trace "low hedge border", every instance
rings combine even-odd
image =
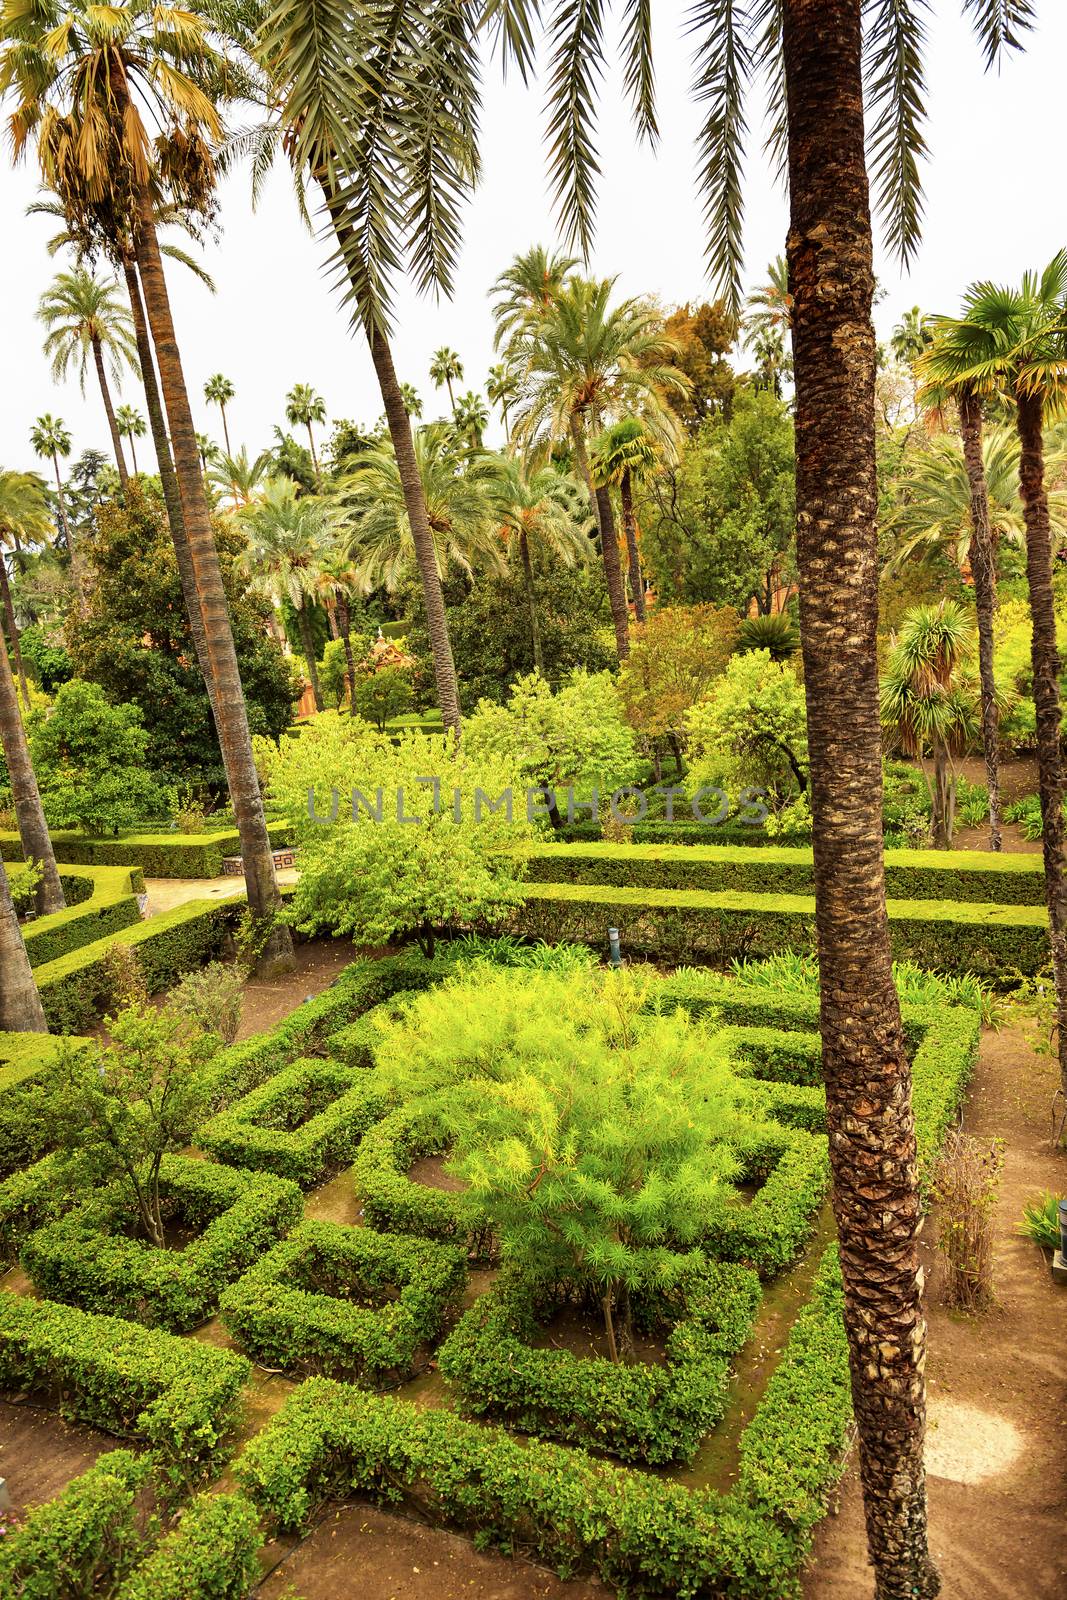
[[[611,1360],[534,1347],[544,1308],[533,1285],[509,1274],[483,1295],[441,1347],[438,1357],[440,1373],[459,1391],[466,1411],[495,1419],[521,1431],[608,1452],[622,1460],[651,1466],[691,1460],[702,1439],[724,1414],[732,1357],[751,1334],[762,1296],[757,1276],[746,1267],[707,1261],[701,1256],[689,1255],[668,1306],[660,1305],[671,1325],[665,1343],[665,1365],[615,1364]]]
[[[116,1449],[104,1455],[49,1502],[34,1507],[22,1523],[6,1533],[0,1544],[0,1593],[14,1600],[54,1600],[60,1596],[108,1594],[133,1564],[146,1538],[138,1514],[138,1495],[150,1477],[155,1463],[151,1455]]]
[[[20,1252],[21,1264],[39,1291],[51,1299],[93,1312],[110,1312],[153,1327],[161,1326],[176,1332],[186,1331],[205,1321],[217,1307],[221,1292],[265,1252],[302,1214],[302,1199],[297,1186],[280,1178],[250,1174],[183,1157],[167,1157],[160,1174],[164,1203],[201,1235],[181,1250],[154,1247],[117,1231],[130,1212],[128,1199],[115,1185],[27,1236]]]
[[[307,1220],[271,1250],[222,1296],[221,1319],[243,1348],[259,1363],[291,1370],[316,1372],[379,1383],[409,1376],[419,1349],[436,1339],[467,1282],[466,1253],[441,1243],[385,1235],[321,1220]],[[353,1303],[352,1294],[373,1296],[395,1289],[398,1296],[377,1306]]]
[[[742,1153],[744,1179],[763,1179],[754,1196],[746,1204],[726,1196],[711,1208],[699,1241],[702,1248],[719,1260],[752,1264],[764,1278],[774,1276],[793,1261],[810,1234],[830,1182],[827,1138],[798,1128],[782,1127],[780,1131],[762,1135],[757,1143]],[[825,1095],[822,1114],[825,1122]]]
[[[160,1541],[156,1549],[126,1578],[114,1595],[114,1600],[245,1600],[260,1578],[259,1552],[264,1542],[255,1505],[243,1494],[203,1492],[182,1511],[175,1527]]]
[[[0,1293],[0,1388],[9,1391],[29,1391],[55,1397],[63,1418],[89,1424],[117,1436],[143,1439],[159,1451],[167,1469],[188,1481],[210,1471],[235,1422],[241,1390],[252,1370],[246,1358],[111,1316],[94,1315],[65,1305]]]
[[[514,1440],[504,1431],[317,1378],[303,1384],[234,1465],[239,1481],[264,1512],[284,1530],[306,1527],[321,1504],[363,1493],[386,1504],[408,1504],[437,1525],[457,1525],[507,1549],[519,1546],[566,1576],[591,1571],[616,1590],[634,1597],[671,1595],[687,1600],[712,1594],[738,1600],[767,1596],[788,1600],[800,1594],[799,1569],[837,1479],[851,1404],[839,1276],[829,1251],[810,1299],[791,1331],[781,1361],[742,1439],[742,1472],[734,1493],[690,1489],[656,1476],[600,1461],[579,1448]]]
[[[311,1058],[295,1061],[204,1124],[198,1133],[198,1144],[222,1162],[281,1175],[309,1188],[350,1163],[365,1132],[388,1112],[389,1101],[372,1076],[331,1061]],[[283,1123],[302,1109],[306,1117],[297,1127],[287,1128]]]
[[[96,867],[136,867],[148,878],[214,878],[221,874],[223,857],[240,854],[240,837],[235,827],[195,834],[183,834],[175,832],[130,833],[104,839],[93,838],[71,830],[57,830],[50,833],[57,863]],[[0,832],[0,856],[6,862],[18,862],[24,858],[18,833]],[[287,823],[268,825],[268,832],[274,849],[286,848],[292,843],[292,832]]]
[[[734,957],[758,958],[790,950],[813,951],[815,898],[798,895],[620,888],[591,885],[527,883],[525,904],[509,913],[500,930],[553,943],[568,941],[606,948],[608,924],[618,927],[623,948],[665,962],[705,959],[724,965]],[[1040,906],[890,900],[887,905],[893,956],[928,969],[997,979],[1007,970],[1035,974],[1048,962],[1047,912]]]
[[[365,1135],[353,1162],[352,1176],[363,1222],[381,1232],[464,1242],[475,1255],[485,1254],[487,1238],[463,1193],[452,1192],[417,1183],[408,1176],[409,1169],[420,1157],[444,1153],[451,1141],[447,1127],[434,1117],[402,1109],[391,1112]]]
[[[31,966],[37,969],[69,953],[141,922],[141,912],[137,896],[145,891],[140,869],[125,866],[69,869],[61,875],[65,890],[72,884],[77,884],[76,896],[63,910],[28,921],[21,928]],[[12,881],[17,885],[17,872]]]
[[[797,848],[811,847],[812,837],[810,830],[769,835],[765,827],[731,823],[716,824],[685,820],[682,806],[677,806],[679,820],[672,823],[662,819],[651,819],[629,826],[626,837],[635,844],[764,848],[770,845]],[[561,842],[571,842],[584,845],[603,841],[602,825],[597,821],[564,823],[554,836]]]
[[[657,889],[728,890],[757,894],[814,895],[813,850],[770,843],[764,837],[758,845],[716,844],[712,839],[700,844],[606,843],[539,843],[528,857],[527,875],[530,881]],[[1045,902],[1044,870],[1040,854],[888,849],[883,853],[888,898],[1044,906]]]

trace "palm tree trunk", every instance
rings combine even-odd
[[[340,592],[337,602],[337,607],[341,637],[343,642],[346,661],[346,671],[345,676],[348,690],[350,709],[354,709],[354,695],[356,676],[355,662],[351,642],[351,618],[348,596]]]
[[[232,460],[232,451],[228,431],[228,427],[225,409],[225,405],[220,402],[220,411],[224,435],[227,458]]]
[[[138,470],[136,458],[135,443],[134,435],[131,433],[129,437],[133,472],[135,478],[138,474]]]
[[[135,264],[130,262],[123,264],[132,315],[148,415],[164,501],[194,647],[217,729],[216,695],[205,638],[203,615],[182,514],[181,499],[172,457],[139,278]]]
[[[309,420],[307,427],[309,438],[310,453],[312,458],[314,475],[317,492],[321,492],[321,475],[314,441],[312,425]]]
[[[1001,850],[1001,806],[999,786],[999,721],[994,674],[994,647],[993,624],[996,601],[995,553],[990,525],[988,497],[982,450],[982,407],[978,396],[968,387],[959,394],[959,410],[964,458],[970,488],[972,532],[969,556],[974,585],[977,617],[982,734],[989,800],[990,848],[995,852]]]
[[[793,294],[797,464],[797,543],[810,762],[822,1048],[830,1154],[869,1550],[879,1600],[928,1600],[940,1587],[928,1550],[923,1448],[925,1427],[925,1336],[917,1239],[921,1213],[910,1077],[890,956],[882,849],[882,778],[876,645],[878,576],[872,240],[865,156],[860,0],[783,0],[783,25],[789,144],[789,284]]]
[[[30,707],[30,695],[21,652],[20,639],[10,588],[5,555],[0,550],[0,592],[11,652],[14,660],[24,705],[28,713]]]
[[[576,460],[593,502],[600,536],[602,560],[615,631],[618,658],[621,662],[629,656],[629,615],[626,601],[625,588],[609,492],[605,487],[594,487],[583,428],[577,418],[572,418],[571,428]]]
[[[121,440],[108,385],[101,341],[97,336],[91,340],[98,380],[105,409],[120,481],[123,490],[127,488],[128,477]]]
[[[1017,396],[1017,420],[1020,443],[1020,488],[1026,528],[1026,560],[1032,624],[1032,661],[1046,894],[1050,926],[1050,941],[1056,994],[1058,1055],[1064,1099],[1067,1104],[1067,884],[1063,810],[1064,780],[1061,749],[1060,662],[1056,641],[1048,496],[1044,479],[1043,402],[1039,396]]]
[[[623,472],[620,484],[620,498],[628,556],[630,585],[634,600],[636,620],[643,624],[646,619],[646,610],[643,579],[637,537],[637,529],[633,506],[631,471],[627,469]]]
[[[536,593],[528,540],[525,529],[520,529],[519,539],[521,559],[530,625],[534,666],[537,673],[543,676],[543,655],[537,608]]]
[[[323,703],[318,675],[313,638],[309,616],[305,605],[301,604],[297,609],[297,619],[300,638],[317,712],[323,712]]]
[[[48,1029],[39,993],[34,980],[21,931],[17,920],[5,867],[0,858],[0,1031],[18,1033],[47,1033]]]
[[[258,963],[262,972],[292,963],[292,939],[288,928],[277,920],[281,906],[257,773],[254,763],[245,702],[197,448],[193,421],[159,252],[151,197],[144,189],[138,197],[136,256],[169,424],[184,527],[190,550],[196,590],[200,598],[209,671],[215,685],[217,727],[239,834],[249,908],[255,920],[269,927]]]
[[[947,752],[943,743],[935,739],[933,748],[932,825],[932,841],[934,849],[949,850],[952,839],[950,794],[951,778]]]
[[[84,613],[86,606],[86,587],[81,555],[69,523],[59,464],[58,455],[54,452],[52,456],[57,488],[57,506],[60,524],[70,561],[71,573],[80,610]]]
[[[39,863],[42,875],[35,894],[35,905],[39,914],[44,915],[64,909],[65,901],[30,754],[2,629],[0,629],[0,741],[8,771],[24,860]]]

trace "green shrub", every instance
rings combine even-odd
[[[243,1009],[244,990],[241,976],[235,967],[212,961],[205,967],[188,972],[169,993],[167,1002],[170,1009],[203,1032],[216,1034],[226,1046],[233,1043],[239,1031]]]
[[[23,936],[31,964],[35,969],[122,929],[139,924],[141,919],[138,897],[144,887],[140,870],[126,867],[100,867],[67,870],[61,876],[67,901],[66,909],[30,921],[23,927]]]
[[[177,1523],[152,1554],[135,1569],[118,1590],[113,1600],[242,1600],[253,1591],[261,1573],[257,1555],[264,1542],[255,1508],[242,1494],[205,1492],[193,1500],[182,1512]]]
[[[98,684],[75,679],[60,686],[47,715],[31,717],[29,733],[30,751],[45,813],[50,826],[101,834],[132,826],[145,819],[169,820],[174,796],[148,768],[149,739],[141,709],[133,704],[111,704]]]
[[[405,1239],[309,1219],[260,1259],[222,1298],[222,1322],[255,1360],[268,1366],[363,1378],[375,1383],[409,1375],[418,1348],[434,1340],[467,1281],[466,1254],[455,1248],[425,1240]]]
[[[136,867],[148,878],[213,878],[221,875],[223,858],[240,854],[240,837],[232,825],[200,834],[125,832],[118,837],[98,839],[63,830],[50,830],[57,862],[91,866]],[[17,833],[0,832],[0,854],[6,862],[21,860],[22,852]],[[268,831],[275,849],[286,848],[291,842],[291,832],[284,822],[270,823]]]
[[[0,1593],[15,1600],[58,1600],[111,1592],[111,1587],[130,1568],[143,1547],[145,1538],[137,1513],[137,1495],[154,1465],[151,1457],[117,1449],[102,1456],[88,1470],[74,1479],[56,1498],[31,1510],[24,1522],[5,1534],[0,1544]]]
[[[354,1160],[352,1174],[362,1216],[368,1225],[387,1233],[406,1234],[444,1240],[459,1239],[467,1241],[473,1253],[485,1253],[485,1221],[468,1196],[416,1183],[407,1176],[411,1165],[422,1156],[439,1154],[448,1149],[452,1136],[444,1119],[431,1113],[402,1109],[391,1113],[365,1135]]]

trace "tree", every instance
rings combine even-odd
[[[6,646],[0,628],[0,743],[9,778],[19,834],[25,860],[38,866],[40,873],[35,889],[35,906],[41,915],[63,910],[65,902],[34,767],[31,759]]]
[[[665,321],[665,330],[676,346],[673,362],[689,381],[689,391],[669,393],[667,402],[679,416],[690,434],[695,434],[710,417],[729,414],[737,380],[727,358],[737,337],[737,322],[721,299],[712,303],[704,302],[694,307],[687,303],[677,308]]]
[[[133,406],[124,404],[116,410],[116,423],[120,436],[128,438],[130,442],[131,456],[134,476],[138,473],[134,440],[144,436],[146,432],[146,423],[144,417]]]
[[[235,458],[228,455],[218,456],[207,470],[207,480],[216,489],[223,493],[229,492],[234,507],[247,506],[257,493],[261,493],[272,474],[273,459],[270,451],[261,451],[254,459],[250,457],[246,447],[242,446]]]
[[[31,430],[30,439],[32,448],[38,456],[51,460],[56,479],[57,506],[60,525],[69,555],[76,589],[80,595],[83,591],[79,564],[79,554],[68,520],[62,477],[59,466],[59,458],[69,456],[71,448],[71,436],[62,420],[46,413],[39,417]]]
[[[44,484],[36,474],[14,472],[0,469],[0,597],[10,650],[13,657],[25,708],[29,711],[30,697],[22,658],[21,641],[9,581],[6,560],[6,549],[19,551],[24,544],[45,540],[52,531]]]
[[[209,212],[214,173],[210,147],[222,138],[221,120],[203,84],[216,89],[225,77],[203,20],[170,4],[132,0],[118,10],[69,9],[59,19],[52,8],[17,9],[0,19],[0,73],[20,94],[12,121],[14,158],[19,159],[34,138],[44,182],[58,193],[72,234],[137,267],[168,417],[186,539],[202,615],[218,732],[239,833],[250,909],[254,919],[272,930],[262,942],[262,968],[291,960],[291,937],[276,920],[280,904],[235,650],[157,234],[157,204],[161,188],[183,212]],[[155,130],[147,132],[144,110]]]
[[[485,399],[474,390],[461,396],[453,411],[453,425],[457,434],[466,446],[473,451],[481,449],[484,432],[489,423],[489,411]]]
[[[384,733],[386,725],[391,719],[410,711],[413,699],[410,675],[394,667],[386,667],[367,674],[357,675],[353,704],[355,711],[366,720],[373,723],[380,733]]]
[[[654,471],[658,460],[657,446],[639,417],[625,417],[612,425],[594,442],[591,454],[591,467],[595,486],[614,485],[618,487],[628,559],[629,582],[637,621],[642,624],[646,619],[645,589],[639,554],[637,521],[634,512],[633,485]]]
[[[76,828],[91,836],[101,837],[146,823],[164,823],[170,819],[173,796],[149,769],[150,740],[139,705],[109,703],[98,685],[74,679],[61,686],[47,715],[35,717],[31,726],[30,746],[46,815],[54,828]]]
[[[750,293],[746,300],[746,312],[743,322],[746,343],[762,336],[770,336],[783,344],[792,331],[794,306],[794,299],[789,287],[789,265],[783,255],[777,255],[767,268],[767,282]]]
[[[890,339],[890,350],[895,360],[913,369],[934,340],[934,332],[931,324],[933,319],[922,312],[917,305],[903,314],[902,318],[893,328]]]
[[[14,1033],[47,1033],[48,1029],[40,997],[33,976],[11,895],[9,882],[3,862],[0,857],[0,1031]]]
[[[450,411],[455,414],[456,404],[452,384],[463,380],[464,371],[462,363],[457,353],[446,346],[442,346],[433,355],[429,371],[430,377],[436,388],[447,387]]]
[[[934,848],[951,849],[958,773],[954,761],[968,750],[977,733],[973,687],[966,680],[965,671],[973,655],[972,626],[963,608],[956,602],[943,600],[937,605],[920,605],[907,614],[898,635],[892,636],[886,671],[881,682],[881,716],[884,725],[905,755],[920,762],[930,791]],[[926,756],[932,756],[933,775],[926,772]]]
[[[322,565],[339,525],[338,515],[330,503],[318,497],[299,495],[296,486],[287,478],[271,478],[261,496],[240,510],[239,518],[249,540],[244,566],[252,585],[270,596],[277,609],[287,598],[296,612],[301,643],[317,709],[324,709],[307,604],[313,600]]]
[[[401,392],[405,410],[408,416],[417,420],[421,418],[423,410],[422,402],[417,392],[411,384],[401,384]]]
[[[80,265],[72,272],[61,272],[41,297],[37,316],[46,329],[45,353],[51,359],[53,380],[62,381],[72,366],[76,369],[83,395],[90,358],[94,366],[104,406],[120,481],[125,488],[126,468],[118,425],[108,382],[108,370],[117,382],[126,368],[138,372],[138,361],[130,311],[122,304],[114,278],[100,278]]]
[[[690,749],[689,789],[695,793],[703,787],[720,788],[735,807],[743,790],[759,790],[772,814],[809,792],[804,691],[793,665],[775,661],[768,651],[754,650],[735,655],[685,719],[685,730]]]
[[[321,474],[314,440],[313,423],[326,424],[326,408],[324,399],[308,384],[295,384],[286,397],[286,418],[291,426],[303,425],[307,431],[316,484],[321,490]]]
[[[592,552],[587,530],[589,517],[575,482],[551,466],[535,468],[526,459],[510,456],[486,456],[475,465],[475,474],[484,491],[494,518],[508,539],[517,545],[524,585],[535,671],[543,675],[544,663],[532,553],[535,548],[550,552],[566,565],[588,560]]]
[[[226,407],[235,397],[236,390],[232,382],[221,373],[216,373],[204,385],[205,402],[219,406],[223,430],[226,456],[231,459],[233,454],[229,438]]]
[[[658,607],[643,624],[634,629],[631,652],[619,675],[619,691],[626,717],[638,734],[652,745],[658,766],[660,740],[670,741],[680,770],[686,715],[706,696],[713,682],[725,672],[739,638],[738,614],[730,608],[707,605],[689,608]]]
[[[494,344],[497,349],[509,343],[549,310],[562,292],[569,277],[580,264],[580,258],[558,251],[550,252],[542,246],[535,246],[516,257],[495,281],[490,291],[496,328]]]
[[[499,405],[506,443],[510,434],[508,422],[508,414],[518,398],[519,386],[517,377],[509,363],[505,361],[490,366],[487,378],[487,396],[491,404]]]

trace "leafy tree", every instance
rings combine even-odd
[[[737,642],[739,629],[738,615],[730,608],[703,607],[663,607],[654,609],[645,623],[634,629],[631,653],[619,676],[619,690],[627,719],[635,729],[657,752],[660,740],[671,742],[679,768],[687,714],[702,700],[727,667]]]
[[[45,354],[51,359],[53,379],[63,381],[72,366],[76,370],[83,395],[90,359],[94,366],[104,406],[121,484],[125,485],[126,469],[118,426],[108,380],[109,369],[113,380],[120,381],[124,370],[140,371],[130,311],[120,297],[116,280],[100,277],[80,266],[72,272],[61,272],[41,298],[37,316],[46,329]]]
[[[350,678],[369,654],[371,641],[366,635],[350,633],[348,642],[352,655],[353,672],[350,671],[345,639],[335,639],[328,642],[318,668],[319,679],[324,699],[339,711],[350,690]]]
[[[321,487],[321,474],[314,440],[313,423],[325,424],[326,418],[325,400],[308,384],[296,384],[286,397],[286,418],[291,426],[303,425],[307,431],[316,487]]]
[[[745,788],[763,790],[769,809],[778,810],[808,789],[804,688],[792,666],[774,661],[768,651],[757,650],[735,655],[702,701],[693,708],[685,722],[692,756],[688,781],[693,793],[705,786],[722,788],[734,806]]]
[[[410,675],[394,667],[387,667],[357,677],[353,707],[362,717],[376,726],[379,732],[383,732],[388,721],[409,711],[413,702],[413,691]]]
[[[645,585],[639,556],[637,520],[634,511],[633,486],[655,470],[660,453],[656,442],[639,417],[624,417],[609,427],[592,443],[591,466],[594,485],[618,487],[628,562],[628,577],[637,623],[646,621]]]
[[[736,386],[736,377],[727,358],[737,337],[737,324],[721,298],[713,303],[704,302],[694,307],[687,303],[677,308],[665,321],[664,330],[676,347],[672,362],[689,380],[688,390],[668,394],[668,403],[681,419],[689,434],[696,434],[703,423],[712,417],[729,414]]]
[[[500,1235],[505,1258],[548,1289],[566,1282],[596,1292],[613,1360],[625,1354],[632,1330],[631,1294],[672,1283],[684,1265],[675,1253],[697,1242],[707,1213],[728,1194],[739,1165],[733,1146],[747,1126],[742,1089],[723,1045],[701,1021],[644,1010],[648,985],[626,972],[515,973],[486,967],[413,999],[400,1018],[386,1026],[377,1048],[379,1071],[407,1104],[443,1112],[455,1135],[448,1166],[469,1184],[472,1199]]]
[[[197,785],[223,792],[225,777],[204,679],[199,671],[176,560],[159,496],[143,484],[131,486],[126,507],[110,503],[99,508],[97,529],[85,542],[86,563],[91,576],[87,614],[67,620],[66,642],[76,674],[99,684],[112,702],[132,701],[140,706],[149,735],[149,765],[176,786]],[[237,564],[246,544],[239,531],[220,518],[215,527],[227,606],[253,732],[278,737],[289,724],[299,685],[269,629],[270,606],[248,590]]]
[[[74,676],[70,655],[58,636],[52,633],[43,624],[32,624],[23,630],[21,636],[22,652],[32,668],[36,680],[45,694],[52,696],[62,684]]]
[[[133,704],[110,704],[98,685],[74,679],[61,686],[48,713],[32,718],[30,746],[46,815],[52,828],[79,828],[87,834],[103,835],[148,822],[167,821],[172,811],[173,796],[148,769],[149,736],[140,707]]]

